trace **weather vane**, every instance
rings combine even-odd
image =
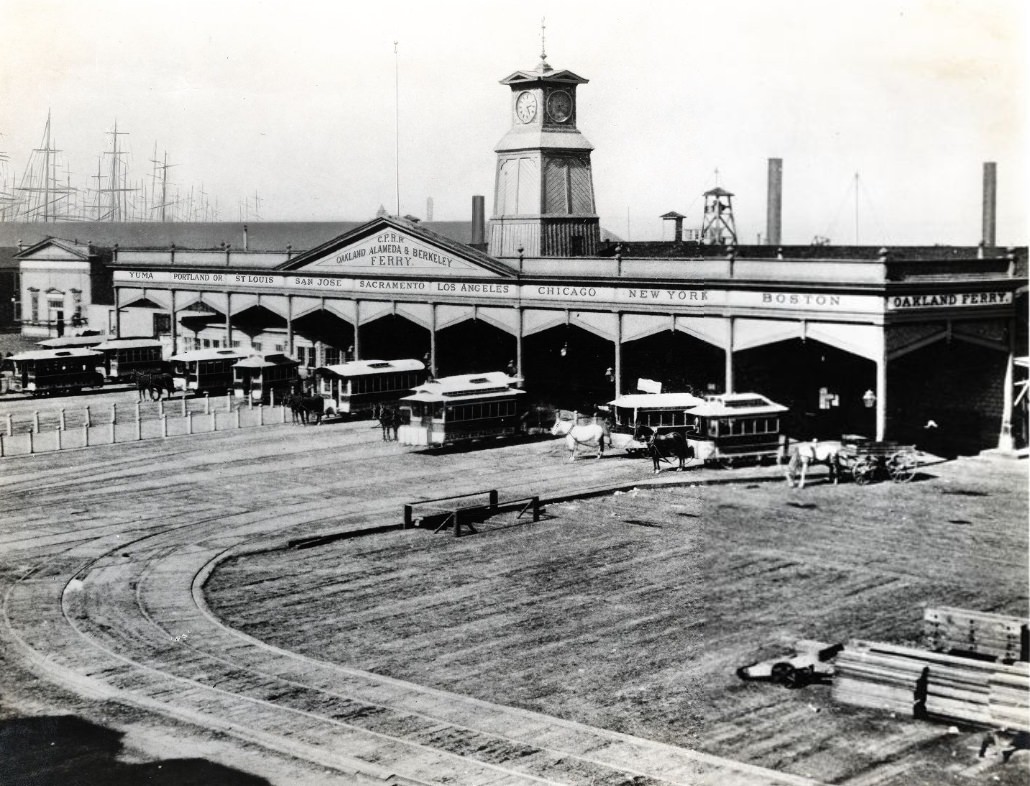
[[[541,59],[542,61],[546,60],[546,23],[546,18],[542,16],[541,25]]]

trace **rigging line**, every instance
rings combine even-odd
[[[842,212],[847,204],[852,193],[852,186],[850,182],[839,202],[836,210],[831,221],[823,233],[823,236],[830,238],[831,243]]]
[[[865,197],[864,205],[872,217],[874,228],[878,233],[879,244],[884,245],[891,245],[890,238],[885,226],[880,218],[873,201],[863,182],[859,184],[860,190],[860,194]]]

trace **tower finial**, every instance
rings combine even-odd
[[[541,60],[538,66],[538,72],[542,73],[547,73],[553,71],[552,67],[546,62],[546,18],[542,17],[541,22]]]

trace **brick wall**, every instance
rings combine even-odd
[[[1003,390],[1006,356],[1004,352],[958,340],[949,342],[942,340],[893,361],[888,365],[888,436],[907,442],[914,442],[921,448],[942,455],[972,454],[997,445],[1003,406]],[[924,428],[929,419],[937,424],[936,428]]]

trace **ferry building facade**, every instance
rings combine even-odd
[[[1014,397],[1025,345],[1025,249],[857,249],[708,246],[691,243],[602,243],[592,184],[591,145],[577,128],[577,89],[587,80],[542,62],[533,70],[516,72],[501,81],[511,89],[511,129],[498,144],[494,212],[481,244],[462,244],[397,217],[380,217],[301,253],[187,248],[114,248],[109,262],[114,294],[107,328],[118,335],[148,334],[160,323],[171,352],[210,346],[253,346],[256,350],[289,352],[310,367],[352,359],[425,357],[437,376],[514,367],[537,402],[582,409],[634,390],[640,377],[660,381],[666,390],[757,391],[792,408],[791,436],[827,438],[850,432],[963,451],[1025,443],[1025,425]],[[26,269],[58,269],[67,245],[52,239],[21,252],[24,290]]]

